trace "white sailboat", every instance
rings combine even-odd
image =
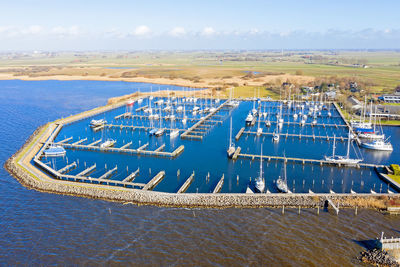
[[[232,141],[232,118],[231,116],[230,123],[230,131],[229,146],[227,152],[228,157],[231,159],[234,154],[235,150],[235,146]]]
[[[350,130],[349,128],[348,141],[347,148],[347,152],[346,156],[342,156],[338,155],[335,154],[336,144],[336,136],[334,135],[333,153],[332,154],[331,156],[325,156],[325,160],[331,163],[349,165],[355,165],[363,160],[361,159],[351,159],[349,155],[350,153],[350,145],[351,141]]]
[[[265,183],[263,175],[263,161],[262,146],[261,149],[260,166],[260,171],[259,175],[255,180],[255,188],[259,193],[263,193],[265,189]]]
[[[284,163],[284,175],[282,179],[281,176],[279,176],[276,182],[277,189],[281,192],[284,193],[291,193],[291,192],[288,187],[287,182],[286,167],[286,163]]]

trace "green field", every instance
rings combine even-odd
[[[284,74],[321,79],[331,82],[336,82],[353,80],[361,83],[367,92],[378,94],[392,92],[395,87],[400,84],[400,52],[394,51],[361,51],[255,51],[233,52],[227,51],[159,52],[138,52],[132,51],[110,52],[86,52],[24,53],[6,53],[0,54],[0,72],[11,73],[15,75],[41,76],[64,75],[77,75],[81,76],[90,75],[114,78],[126,76],[130,77],[167,78],[173,79],[180,78],[199,82],[205,79],[214,79],[213,84],[225,87],[231,87],[228,81],[229,77],[243,78],[247,71],[258,72],[249,82]],[[251,94],[244,88],[238,88],[238,92],[243,92],[244,95]],[[132,69],[109,69],[109,67],[124,67]],[[292,78],[295,83],[297,78]],[[365,64],[369,68],[363,68]],[[243,83],[238,86],[247,85]]]

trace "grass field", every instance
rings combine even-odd
[[[119,52],[68,52],[46,53],[6,53],[0,54],[0,74],[9,74],[17,77],[33,77],[72,76],[85,78],[86,76],[118,79],[138,77],[172,79],[185,79],[194,85],[199,84],[214,87],[230,88],[235,87],[239,96],[253,96],[253,88],[260,86],[279,87],[283,81],[290,81],[298,86],[305,85],[311,85],[320,78],[335,82],[341,79],[354,80],[364,84],[366,91],[377,94],[392,92],[395,87],[400,84],[400,52],[394,51],[283,51],[246,51],[242,52],[220,51],[164,52],[144,52],[123,51]],[[263,93],[267,96],[276,94],[271,91]],[[256,73],[250,77],[246,76],[249,71]],[[118,67],[115,70],[109,67]],[[365,64],[368,68],[361,67]]]

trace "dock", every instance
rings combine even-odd
[[[149,105],[145,105],[145,106],[140,107],[135,110],[137,112],[139,112],[149,107],[147,106]]]
[[[101,139],[98,140],[93,142],[87,145],[90,146],[94,146],[98,144],[103,140]]]
[[[110,177],[113,173],[117,171],[117,166],[112,169],[108,171],[98,178],[99,179],[106,179]]]
[[[134,172],[133,172],[121,181],[124,182],[132,182],[136,177],[139,173],[140,168],[139,168]]]
[[[235,138],[236,141],[238,141],[242,135],[245,129],[245,127],[242,127],[236,135]]]
[[[304,138],[320,139],[324,139],[330,141],[328,140],[332,140],[335,138],[332,136],[322,136],[316,135],[298,134],[282,133],[278,134],[282,137],[298,137],[299,139]],[[343,142],[348,140],[348,137],[338,136],[337,135],[336,140],[341,141]],[[259,135],[269,136],[273,136],[275,134],[272,132],[263,132]],[[246,134],[257,135],[257,132],[249,131],[245,131],[242,133]]]
[[[72,137],[68,137],[70,138],[66,138],[56,143],[57,144],[63,144],[68,142],[74,138]]]
[[[140,146],[137,150],[139,151],[143,150],[148,147],[149,143],[145,143],[144,145]]]
[[[153,190],[156,185],[165,177],[165,171],[160,171],[157,175],[152,178],[143,188],[143,190]]]
[[[62,174],[67,172],[76,167],[77,165],[77,164],[74,160],[74,162],[58,170],[58,172]]]
[[[105,127],[105,125],[101,125],[93,128],[91,129],[95,132],[101,130]]]
[[[282,160],[286,162],[290,161],[304,164],[307,163],[311,163],[318,164],[323,165],[321,164],[342,166],[342,165],[334,163],[321,159],[309,159],[301,158],[287,157],[281,156],[263,155],[262,158],[268,162],[272,159],[277,160]],[[238,154],[238,158],[239,157],[247,158],[252,160],[256,159],[260,159],[261,155],[251,154]],[[355,167],[364,167],[378,168],[383,167],[383,165],[379,165],[366,163],[358,163],[357,165],[356,163]],[[343,164],[343,166],[349,166],[354,167],[354,166],[355,165],[347,165]]]
[[[165,146],[165,144],[162,144],[161,146],[154,150],[154,152],[158,152],[164,150]]]
[[[182,134],[181,133],[181,138],[184,139],[202,140],[205,135],[207,134],[208,130],[204,131],[198,126],[211,125],[207,123],[209,123],[213,124],[211,120],[211,118],[223,108],[228,102],[228,100],[227,100],[219,106],[212,112],[211,112],[188,129]],[[198,132],[200,133],[196,133],[196,131]]]
[[[383,173],[378,171],[379,170],[375,169],[378,174],[379,177],[383,180],[388,183],[394,188],[399,191],[400,191],[400,184],[392,179],[389,175]]]
[[[93,165],[87,168],[76,175],[77,176],[84,176],[90,173],[96,168],[96,164],[93,164]]]
[[[222,176],[215,187],[212,193],[215,194],[215,193],[219,193],[221,191],[224,181],[224,173]]]
[[[237,159],[239,154],[240,154],[241,150],[241,147],[237,147],[232,157],[233,160],[236,160]]]
[[[182,186],[178,189],[177,193],[182,193],[186,192],[186,191],[190,185],[192,183],[194,179],[195,173],[193,172],[187,179]]]
[[[124,113],[114,117],[115,120],[117,120],[121,118],[124,118],[129,117],[133,114],[129,112],[125,112],[127,113]]]
[[[71,144],[75,145],[78,145],[86,141],[88,139],[86,138],[82,139],[81,139]]]
[[[121,149],[124,149],[129,147],[132,143],[132,141],[128,143],[122,146],[121,145]]]

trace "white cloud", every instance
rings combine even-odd
[[[30,34],[34,35],[43,33],[44,30],[42,26],[38,25],[32,25],[28,27],[21,30],[22,33],[25,34]]]
[[[185,29],[182,27],[176,27],[172,29],[169,33],[169,35],[176,37],[179,37],[185,35],[186,33]]]
[[[202,35],[207,36],[211,36],[217,33],[216,32],[212,27],[211,27],[205,27],[202,31]]]
[[[133,33],[133,35],[137,36],[142,37],[149,35],[151,33],[151,29],[147,26],[146,25],[142,25],[137,27],[136,27]]]
[[[51,33],[57,35],[65,37],[66,36],[76,36],[80,34],[81,33],[79,27],[75,25],[67,27],[60,26],[57,26],[52,28]]]

